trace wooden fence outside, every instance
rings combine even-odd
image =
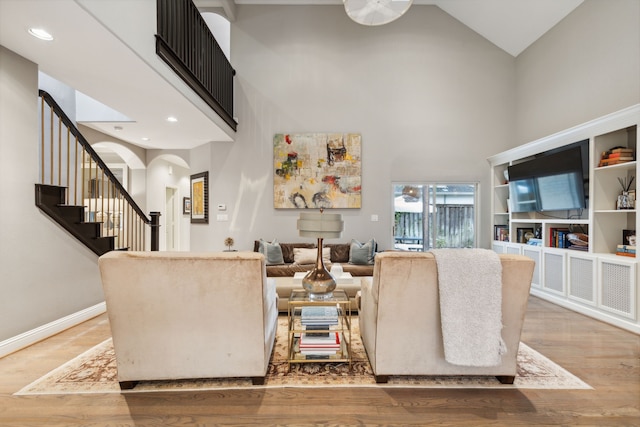
[[[436,210],[437,214],[429,214],[428,230],[432,230],[434,217],[437,223],[437,238],[434,246],[431,235],[424,245],[423,213],[401,212],[395,212],[395,243],[399,244],[420,242],[423,251],[435,248],[462,248],[475,246],[475,216],[474,207],[470,205],[438,205]]]

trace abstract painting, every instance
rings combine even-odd
[[[208,223],[208,203],[209,199],[208,176],[208,171],[196,174],[190,176],[191,182],[190,198],[191,204],[191,223]]]
[[[330,208],[361,208],[361,134],[323,133],[309,133],[307,134],[275,134],[274,139],[274,208],[307,209]]]

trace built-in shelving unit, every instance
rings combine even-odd
[[[488,159],[492,169],[492,214],[494,230],[493,250],[500,253],[522,254],[536,260],[536,266],[532,286],[532,294],[634,332],[640,333],[640,290],[637,279],[638,260],[634,257],[616,255],[617,244],[623,244],[622,237],[623,230],[638,230],[640,218],[636,209],[617,209],[616,203],[622,188],[619,179],[634,180],[630,189],[634,195],[640,170],[637,160],[600,167],[601,154],[615,147],[631,148],[636,155],[639,146],[638,129],[640,122],[640,104],[493,156]],[[555,212],[509,212],[510,196],[507,171],[508,167],[538,155],[576,143],[588,140],[588,195],[586,209]],[[554,235],[563,229],[568,229],[572,232],[588,235],[588,250],[578,250],[555,247]],[[531,232],[537,245],[530,244]]]

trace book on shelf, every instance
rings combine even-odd
[[[635,161],[635,151],[633,148],[621,147],[615,147],[601,153],[600,161],[597,167],[608,166],[628,162]]]
[[[629,158],[633,159],[633,153],[631,152],[614,152],[616,153],[612,153],[607,156],[606,159],[614,159],[625,158]]]
[[[531,238],[527,241],[527,245],[534,246],[542,246],[542,239],[538,238]]]
[[[338,311],[337,306],[333,305],[328,306],[308,306],[302,307],[301,314],[301,319],[311,319],[315,320],[320,319],[330,319],[338,317]]]
[[[509,240],[509,233],[508,226],[506,225],[494,225],[494,240],[508,242]]]
[[[345,357],[339,352],[328,354],[304,354],[297,352],[294,357],[294,360],[323,360],[342,359]]]
[[[568,237],[571,232],[568,228],[560,228],[551,227],[549,230],[549,247],[562,248],[569,248],[570,244]]]
[[[330,350],[307,350],[301,349],[300,354],[305,355],[334,355],[338,353],[338,349]]]
[[[311,347],[316,348],[339,348],[340,344],[340,338],[338,332],[333,332],[325,337],[320,337],[315,335],[311,335],[304,333],[302,335],[299,342],[300,348],[307,348]]]
[[[636,252],[636,246],[634,245],[627,245],[619,244],[618,246],[617,244],[616,252],[620,252],[627,253],[635,254]]]
[[[621,256],[634,257],[634,259],[636,255],[635,253],[623,252],[616,252],[616,255]]]
[[[621,147],[617,147],[610,150],[611,153],[629,153],[633,154],[634,153],[634,149],[632,148]]]
[[[301,321],[302,325],[309,326],[314,325],[318,327],[318,329],[329,329],[329,326],[338,324],[338,310],[337,306],[306,306],[302,307],[301,316]]]
[[[308,332],[304,333],[308,336],[320,337],[324,337],[328,338],[331,332],[330,327],[332,325],[324,324],[307,324],[302,327]]]
[[[611,158],[603,159],[599,162],[599,167],[630,162],[634,161],[634,157],[619,157],[615,158]]]

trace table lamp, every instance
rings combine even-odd
[[[344,223],[340,214],[324,214],[322,208],[319,213],[301,213],[297,223],[300,237],[312,237],[317,238],[317,257],[315,267],[304,276],[302,280],[303,288],[309,292],[310,296],[315,298],[330,297],[336,286],[336,280],[326,268],[324,264],[322,255],[323,251],[323,238],[340,238]]]

